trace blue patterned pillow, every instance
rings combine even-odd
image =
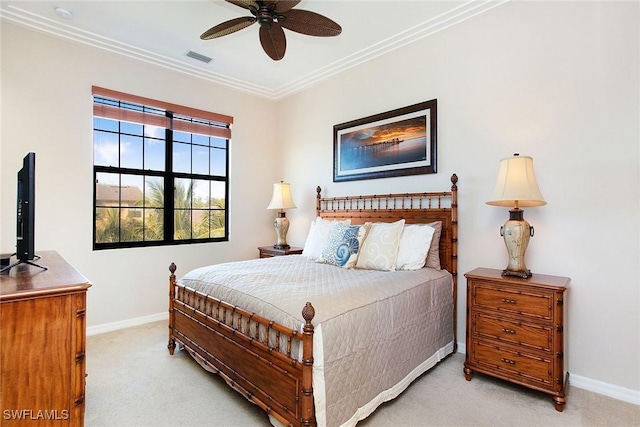
[[[362,243],[366,236],[369,228],[369,224],[361,225],[336,224],[333,229],[325,246],[322,251],[317,261],[346,268],[351,268],[355,267]]]

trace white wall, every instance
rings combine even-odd
[[[167,312],[168,266],[173,260],[182,274],[194,267],[221,261],[258,257],[257,246],[274,241],[273,212],[267,210],[273,183],[281,178],[275,174],[274,133],[274,102],[211,84],[135,60],[47,36],[2,22],[2,70],[1,180],[0,252],[15,251],[15,215],[16,173],[26,152],[36,151],[36,250],[55,249],[94,284],[88,293],[88,327]],[[92,251],[93,138],[92,133],[92,85],[234,116],[230,172],[230,242],[180,246]]]
[[[448,189],[451,173],[459,175],[459,268],[458,341],[465,344],[465,281],[462,274],[478,266],[501,268],[507,266],[506,251],[498,229],[508,217],[508,210],[485,205],[496,176],[499,160],[516,152],[533,157],[538,181],[548,206],[525,209],[525,216],[536,229],[527,253],[527,265],[535,273],[569,276],[572,280],[568,296],[568,362],[573,378],[587,378],[621,387],[640,400],[640,328],[639,171],[639,3],[557,2],[520,2],[504,5],[486,14],[343,73],[315,87],[279,102],[278,111],[287,176],[291,176],[293,195],[300,209],[290,211],[290,243],[302,244],[314,212],[313,189],[319,184],[327,196]],[[434,98],[438,99],[438,174],[430,175],[339,183],[332,183],[332,125]]]
[[[288,239],[291,244],[302,245],[315,208],[315,186],[321,185],[326,195],[439,190],[448,187],[451,172],[460,175],[459,256],[460,290],[458,340],[464,343],[464,272],[478,266],[504,268],[507,256],[498,229],[508,216],[507,210],[484,205],[496,175],[499,160],[516,152],[534,157],[539,183],[548,206],[527,209],[525,216],[537,230],[527,253],[527,264],[534,272],[570,276],[567,361],[573,378],[589,379],[640,399],[640,285],[637,273],[640,269],[639,39],[637,2],[513,2],[416,43],[348,71],[306,91],[275,103],[174,73],[133,60],[56,39],[2,23],[0,186],[0,252],[13,250],[15,175],[26,152],[37,151],[37,249],[56,249],[94,283],[88,294],[88,322],[90,327],[166,311],[166,266],[174,260],[182,271],[211,262],[256,257],[255,246],[273,241],[272,212],[266,210],[273,181],[289,180],[298,209],[287,212],[292,224]],[[235,116],[231,176],[231,241],[227,243],[93,252],[91,243],[92,187],[91,84]],[[332,127],[336,124],[437,97],[438,101],[438,174],[341,183],[332,183]],[[285,156],[280,161],[274,146]]]

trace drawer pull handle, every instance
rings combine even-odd
[[[517,364],[516,363],[515,361],[510,359],[502,358],[502,362],[507,363],[513,365]]]
[[[503,328],[502,331],[509,334],[516,334],[516,331],[511,329]]]
[[[516,304],[516,300],[504,298],[502,298],[502,302],[510,304]]]

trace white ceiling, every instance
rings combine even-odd
[[[432,0],[304,0],[295,8],[320,13],[340,24],[343,30],[341,36],[328,38],[311,37],[286,30],[287,48],[285,58],[274,62],[262,50],[258,37],[258,23],[222,38],[204,41],[199,38],[200,34],[214,25],[233,18],[250,15],[249,11],[222,0],[171,1],[167,0],[127,1],[48,0],[42,1],[20,0],[1,0],[0,17],[4,20],[53,35],[114,52],[273,99],[282,98],[337,73],[419,39],[430,35],[504,4],[507,0],[436,1]],[[189,50],[213,58],[207,65],[185,55]],[[54,11],[59,5],[74,14],[71,19],[60,18]]]

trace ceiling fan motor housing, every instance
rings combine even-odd
[[[270,28],[276,16],[273,12],[269,7],[265,5],[261,5],[259,9],[256,12],[255,16],[256,16],[261,27]]]

